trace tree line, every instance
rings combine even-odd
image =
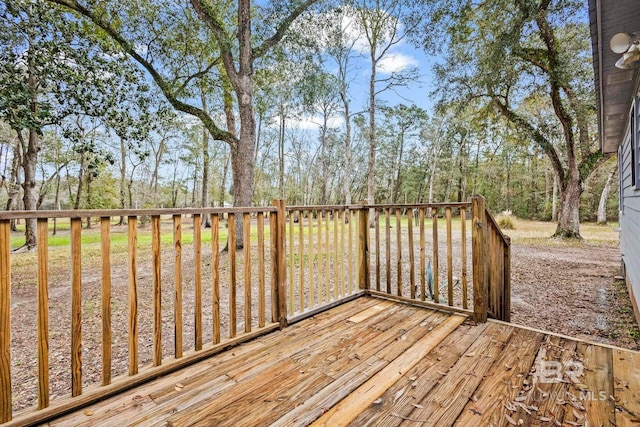
[[[477,192],[485,195],[492,210],[510,210],[522,217],[558,220],[558,236],[579,237],[579,219],[593,219],[612,167],[600,168],[609,160],[598,151],[594,95],[585,7],[580,1],[474,2],[391,0],[317,1],[225,2],[162,0],[124,1],[22,0],[0,3],[2,45],[0,80],[0,156],[7,209],[195,206],[264,204],[279,196],[294,204],[427,202],[465,200]],[[384,62],[400,44],[409,44],[445,59],[433,69],[436,91],[423,95],[436,101],[431,111],[384,96],[423,77],[415,66],[384,72]],[[366,97],[355,96],[355,80],[367,80]],[[27,224],[27,246],[35,243],[34,227]],[[608,210],[615,212],[614,196]],[[313,117],[314,126],[303,126]]]

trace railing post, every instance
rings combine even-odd
[[[473,279],[474,317],[477,322],[486,322],[487,318],[488,281],[486,263],[485,241],[488,236],[484,235],[487,227],[485,209],[485,201],[482,196],[476,195],[472,197],[472,239]]]
[[[5,219],[0,221],[0,423],[11,421],[12,417],[11,371],[11,358],[10,354],[11,338],[11,316],[10,312],[11,292],[11,264],[10,255],[11,251],[10,244],[11,235],[10,228],[10,221]]]
[[[369,269],[370,271],[369,232],[369,209],[365,207],[361,207],[358,212],[358,279],[359,289],[364,290],[369,290],[370,286],[370,277]]]
[[[276,224],[270,229],[276,233],[272,236],[273,254],[276,261],[274,265],[273,271],[275,278],[274,298],[272,300],[274,305],[276,317],[281,329],[287,326],[286,288],[286,266],[285,262],[286,250],[286,231],[285,227],[286,215],[286,210],[285,201],[281,199],[275,199],[273,203],[277,210],[275,217]]]
[[[510,280],[511,246],[511,240],[509,236],[505,236],[506,240],[504,250],[504,273],[503,271],[504,277],[503,281],[504,285],[504,298],[503,321],[510,322],[511,297],[510,284]]]

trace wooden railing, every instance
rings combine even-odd
[[[437,204],[387,205],[365,206],[364,208],[373,211],[372,232],[370,254],[372,265],[370,279],[367,283],[368,292],[375,295],[404,300],[418,301],[428,305],[455,311],[469,312],[468,266],[467,247],[469,243],[467,229],[467,215],[472,203],[444,203]]]
[[[473,222],[473,254],[474,300],[474,315],[477,321],[486,321],[487,316],[504,321],[510,321],[510,263],[511,253],[510,249],[511,243],[509,237],[503,234],[490,211],[486,208],[484,198],[480,196],[474,196],[472,200]]]
[[[20,365],[21,371],[34,369],[37,373],[37,409],[24,411],[13,420],[14,425],[35,423],[95,401],[200,360],[224,348],[284,326],[286,318],[279,292],[284,292],[284,242],[277,239],[284,234],[284,204],[279,202],[275,206],[262,208],[220,209],[7,212],[0,215],[0,424],[12,421],[14,404],[21,408],[26,402],[12,402],[12,388],[30,387],[31,380],[16,382],[12,376],[12,365]],[[37,219],[37,249],[36,253],[12,254],[10,219]],[[51,218],[68,218],[70,255],[50,250],[48,226]],[[71,395],[51,403],[50,371],[57,378],[70,378],[66,391]],[[97,239],[85,246],[83,223],[88,218],[99,218],[100,230]],[[28,335],[37,325],[37,356],[29,343],[11,345],[11,335]],[[35,281],[37,297],[12,307],[11,289],[30,295],[29,287]],[[18,277],[12,279],[11,270],[13,257],[37,265],[37,273],[30,277],[30,265],[21,265]],[[234,228],[237,221],[242,221],[244,249],[236,249]],[[209,245],[203,244],[202,215],[210,215]],[[49,297],[52,290],[69,295],[67,302],[51,304]],[[127,217],[127,225],[113,233],[113,218]],[[126,355],[126,365],[113,363],[115,352]],[[52,270],[69,270],[70,279],[66,279]],[[150,231],[139,228],[142,221],[150,223]],[[64,394],[64,387],[56,386],[55,394]],[[37,360],[37,366],[23,366],[32,360]],[[55,314],[55,323],[50,323],[50,314]],[[228,251],[220,251],[228,240]],[[206,316],[207,331],[203,321]]]
[[[282,199],[267,208],[5,212],[0,214],[0,422],[15,425],[40,422],[104,398],[207,357],[227,347],[264,334],[358,296],[366,294],[470,314],[482,322],[489,316],[509,320],[509,241],[499,229],[480,196],[469,203],[409,205],[373,205],[286,207]],[[12,254],[12,243],[10,219],[37,219],[38,246],[36,252]],[[68,242],[62,242],[63,252],[51,243],[47,226],[53,218],[69,219]],[[14,413],[33,402],[12,400],[12,387],[33,390],[38,407]],[[37,351],[24,341],[11,342],[11,336],[27,337],[33,329]],[[241,223],[244,249],[236,249],[235,227]],[[99,232],[82,228],[88,218],[98,218]],[[210,215],[211,230],[201,228],[204,215]],[[22,380],[16,381],[11,370],[19,365]],[[115,219],[127,217],[127,226],[116,226]],[[467,258],[467,246],[472,245],[472,263]],[[467,233],[470,209],[472,234]],[[33,379],[25,379],[24,372],[33,372]],[[468,277],[473,277],[473,287],[469,290]]]

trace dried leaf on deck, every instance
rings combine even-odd
[[[402,389],[396,392],[396,393],[394,396],[394,398],[392,403],[394,406],[396,402],[401,398],[405,391],[406,387]]]
[[[87,416],[91,416],[94,415],[94,412],[88,409],[85,409],[83,412],[83,414]]]

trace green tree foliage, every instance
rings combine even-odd
[[[591,74],[589,35],[588,27],[580,11],[585,5],[580,1],[556,0],[519,1],[495,0],[480,3],[468,1],[442,1],[432,6],[431,36],[436,27],[444,30],[436,39],[448,41],[447,62],[436,69],[440,85],[448,90],[440,91],[444,102],[479,102],[478,114],[487,114],[490,110],[546,154],[560,183],[561,199],[556,236],[579,238],[579,205],[585,182],[605,159],[597,148],[594,130],[594,95]],[[534,110],[528,107],[529,102],[551,106],[551,112],[547,108]],[[425,46],[432,47],[434,38],[425,38]]]

